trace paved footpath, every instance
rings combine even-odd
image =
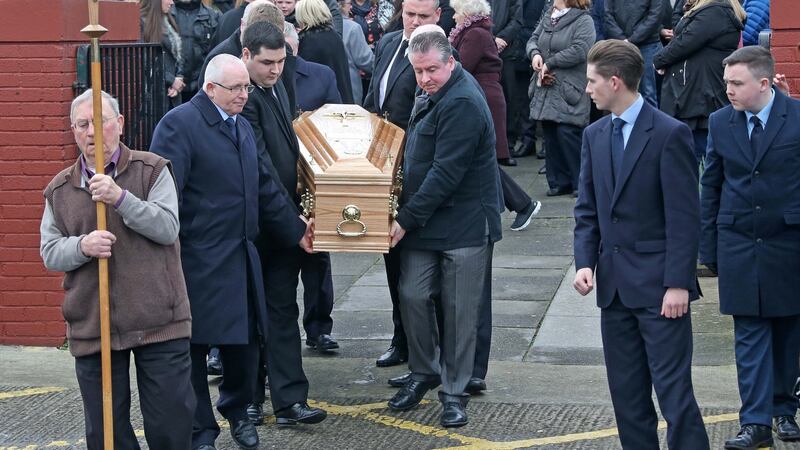
[[[535,174],[543,161],[524,157],[519,167],[508,170],[528,191],[543,201],[543,209],[528,229],[522,232],[507,231],[513,217],[504,214],[504,239],[495,247],[493,287],[493,340],[487,393],[474,397],[468,407],[470,422],[464,428],[445,430],[438,425],[440,407],[433,392],[418,409],[401,413],[390,411],[385,404],[395,391],[386,385],[386,379],[404,372],[405,367],[376,368],[373,360],[388,347],[392,331],[391,310],[382,260],[378,255],[334,254],[333,268],[336,297],[333,333],[342,346],[335,355],[320,355],[304,348],[304,366],[311,383],[311,402],[328,410],[329,418],[319,425],[278,428],[272,419],[259,428],[263,448],[286,449],[516,449],[619,449],[606,382],[599,330],[599,314],[592,297],[581,298],[572,290],[572,197],[543,198],[546,187],[544,176]],[[0,347],[0,450],[21,449],[84,448],[82,406],[75,379],[73,360],[63,349]],[[733,360],[731,319],[718,314],[716,279],[701,280],[706,297],[691,306],[695,337],[694,364],[695,388],[714,448],[722,448],[722,442],[738,430],[737,413],[739,404]],[[235,449],[225,423],[217,444],[219,449]],[[146,448],[139,414],[132,418]],[[800,448],[778,443],[777,449]],[[134,391],[133,411],[139,404]],[[209,382],[215,387],[219,380],[210,377]],[[661,424],[662,449],[665,425]]]

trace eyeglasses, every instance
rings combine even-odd
[[[91,120],[85,119],[81,119],[70,125],[75,129],[80,132],[84,132],[88,130],[89,126],[93,123]],[[116,117],[103,117],[102,120],[103,125],[112,120],[116,119]]]
[[[252,93],[255,88],[255,86],[251,84],[244,85],[240,86],[229,87],[217,82],[212,82],[212,83],[232,92],[233,93],[238,93],[243,92]]]

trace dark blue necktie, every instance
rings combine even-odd
[[[239,141],[238,140],[235,122],[232,117],[228,117],[225,121],[229,128],[235,140]]]
[[[621,172],[625,145],[622,130],[622,128],[625,122],[622,118],[615,118],[612,120],[613,126],[611,141],[611,149],[612,163],[615,183]]]
[[[763,137],[763,132],[764,132],[761,120],[755,115],[750,118],[750,122],[754,125],[750,135],[750,141],[753,158],[755,159],[761,144],[761,141]]]

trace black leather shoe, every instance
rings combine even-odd
[[[207,363],[207,374],[210,376],[223,376],[223,367],[220,359],[216,354],[212,354],[208,356]]]
[[[800,441],[800,429],[794,417],[786,415],[788,416],[781,416],[775,417],[773,428],[778,438],[783,441]]]
[[[517,161],[513,158],[499,158],[497,161],[500,165],[512,167],[517,166]]]
[[[259,438],[255,426],[247,418],[241,419],[235,422],[229,421],[232,437],[240,449],[245,450],[256,450],[259,446]]]
[[[724,445],[724,449],[745,450],[756,450],[763,447],[771,447],[773,444],[772,431],[769,426],[752,424],[747,424],[742,426],[740,431],[735,438],[726,441]]]
[[[263,412],[263,405],[259,403],[252,403],[248,405],[246,410],[248,418],[254,425],[262,425],[264,421]]]
[[[376,367],[389,367],[402,364],[408,361],[408,355],[407,350],[403,351],[398,347],[394,345],[391,345],[384,354],[381,355],[376,361]]]
[[[546,196],[551,197],[556,196],[567,195],[572,193],[572,189],[560,188],[551,188],[546,192]]]
[[[306,340],[306,345],[318,351],[328,351],[339,348],[339,343],[328,334],[322,334],[315,338],[308,337]]]
[[[410,409],[418,405],[429,390],[433,387],[432,383],[417,381],[412,379],[397,392],[388,402],[388,407],[393,410],[402,411]]]
[[[315,424],[324,420],[327,416],[327,412],[323,409],[310,407],[306,402],[298,402],[286,408],[281,409],[275,413],[276,421],[277,425],[294,425],[298,423],[311,424]]]
[[[214,445],[204,444],[192,449],[195,450],[218,450],[213,446]]]
[[[443,411],[440,420],[441,425],[446,428],[459,427],[466,425],[468,423],[468,419],[464,405],[460,402],[449,401],[443,403]]]
[[[405,386],[411,379],[411,372],[409,371],[402,375],[395,377],[389,378],[387,382],[390,386],[399,388]]]
[[[472,377],[469,381],[465,389],[465,392],[474,395],[486,390],[487,388],[485,381],[482,378]]]

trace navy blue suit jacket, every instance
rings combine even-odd
[[[789,98],[775,88],[775,100],[764,130],[761,146],[754,157],[750,146],[745,113],[727,106],[710,115],[707,154],[702,183],[702,242],[700,256],[702,263],[717,263],[719,272],[720,310],[724,314],[751,316],[774,317],[800,314],[796,278],[800,270],[800,126],[800,101]]]
[[[241,115],[236,121],[238,140],[232,134],[208,96],[201,90],[191,100],[168,112],[155,128],[150,150],[170,160],[173,166],[179,199],[181,257],[192,313],[192,342],[198,344],[246,344],[249,339],[248,314],[248,284],[256,292],[250,292],[262,332],[266,330],[264,290],[259,258],[253,242],[261,229],[284,242],[298,243],[306,230],[280,183],[272,174],[260,170],[252,127]]]
[[[338,104],[342,103],[342,99],[337,87],[335,74],[331,68],[325,65],[308,61],[298,56],[296,60],[295,78],[295,82],[297,89],[297,100],[300,110],[305,111],[312,111],[317,109],[326,103]]]
[[[696,259],[699,242],[698,168],[692,152],[693,146],[692,133],[686,125],[662,113],[645,102],[632,130],[624,154],[621,172],[616,183],[613,179],[611,157],[611,115],[605,117],[586,128],[583,139],[579,195],[575,210],[574,246],[576,269],[589,268],[595,269],[598,307],[608,307],[618,292],[623,305],[631,308],[660,307],[667,288],[688,288],[692,300],[698,298],[696,275]]]

